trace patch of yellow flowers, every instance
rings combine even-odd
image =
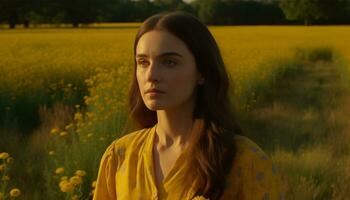
[[[83,182],[83,177],[86,176],[86,172],[83,170],[76,170],[73,176],[69,177],[67,176],[63,176],[60,178],[60,182],[58,184],[60,191],[67,194],[68,199],[77,200],[83,195],[79,189]],[[55,170],[55,174],[59,175],[63,175],[65,171],[63,167],[60,167]],[[90,196],[92,196],[94,192],[94,188],[96,187],[96,181],[93,181],[91,186],[92,188],[92,192],[91,190]]]
[[[86,172],[83,170],[76,170],[73,176],[70,177],[66,176],[62,176],[58,185],[60,189],[60,191],[67,194],[67,198],[68,197],[73,200],[76,199],[78,199],[83,195],[80,190],[80,186],[82,185],[83,181],[83,177],[86,176]],[[55,174],[59,175],[63,175],[65,171],[63,167],[60,167],[55,170]]]
[[[11,199],[19,197],[21,195],[21,191],[17,188],[14,188],[10,190],[9,195]],[[4,193],[0,192],[0,200],[2,200],[6,198],[6,195]]]
[[[0,182],[3,187],[1,188],[0,195],[0,200],[6,199],[7,195],[8,196],[12,199],[20,196],[21,194],[21,190],[15,187],[11,189],[8,193],[8,194],[5,192],[8,184],[8,182],[10,179],[10,178],[7,174],[8,169],[10,164],[12,163],[14,159],[11,157],[9,153],[5,152],[1,152],[0,155],[0,177],[2,177],[0,181]]]
[[[75,173],[75,175],[69,178],[66,176],[62,176],[59,185],[61,191],[65,193],[73,192],[75,188],[76,187],[81,185],[83,181],[83,179],[82,179],[86,174],[86,172],[82,170],[77,170]],[[61,168],[57,168],[55,171],[56,174],[63,174],[64,172],[64,168],[60,167]]]

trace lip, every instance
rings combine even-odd
[[[150,89],[146,90],[146,94],[149,93],[164,93],[166,92],[156,89],[152,88],[154,89]]]

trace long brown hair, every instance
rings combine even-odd
[[[230,77],[226,70],[218,45],[206,26],[191,14],[181,11],[163,12],[152,16],[146,19],[141,26],[136,36],[134,44],[134,56],[135,58],[137,44],[142,35],[151,30],[164,30],[174,35],[183,41],[194,56],[197,68],[204,78],[205,83],[197,86],[197,96],[193,116],[194,119],[200,119],[202,122],[202,128],[191,138],[191,143],[188,147],[191,151],[187,170],[186,174],[190,179],[184,180],[184,185],[188,185],[197,177],[198,183],[195,190],[196,194],[212,199],[218,199],[222,196],[225,186],[225,180],[232,167],[233,161],[236,151],[233,136],[242,132],[236,121],[234,114],[234,109],[230,101],[229,95]],[[153,127],[157,122],[157,118],[156,111],[152,111],[147,108],[142,99],[136,77],[136,60],[134,59],[135,65],[132,84],[129,95],[130,117],[142,128]]]

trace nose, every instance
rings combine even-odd
[[[160,80],[161,74],[159,66],[156,62],[151,62],[149,67],[148,68],[147,77],[147,81],[152,82],[159,82]]]

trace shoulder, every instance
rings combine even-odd
[[[250,139],[248,137],[239,135],[235,135],[234,138],[234,142],[236,146],[236,160],[242,162],[253,162],[253,161],[258,163],[263,162],[269,162],[269,160],[270,160],[268,156],[260,146]]]
[[[121,156],[130,151],[133,151],[141,147],[144,142],[146,139],[149,128],[145,128],[143,129],[137,130],[126,134],[112,141],[106,149],[104,154],[112,156]]]
[[[247,173],[277,175],[277,167],[270,157],[260,146],[253,141],[247,137],[238,135],[237,134],[234,138],[234,139],[236,146],[236,156],[234,160],[234,165],[240,167],[246,171]]]
[[[141,145],[140,144],[144,143],[146,137],[149,129],[143,129],[134,131],[112,141],[105,150],[102,156],[100,163],[98,172],[96,188],[95,190],[94,199],[116,199],[115,183],[115,179],[116,173],[125,162],[124,161],[128,159],[129,155],[135,155],[133,154],[128,154],[128,152],[139,152]]]
[[[280,187],[281,183],[280,175],[275,164],[269,156],[264,152],[260,146],[247,137],[238,135],[235,135],[234,139],[236,146],[236,156],[234,160],[231,177],[231,181],[239,180],[240,195],[247,197],[251,194],[251,198],[260,196],[262,200],[264,197],[270,197],[266,199],[277,199],[282,197],[283,193]]]

